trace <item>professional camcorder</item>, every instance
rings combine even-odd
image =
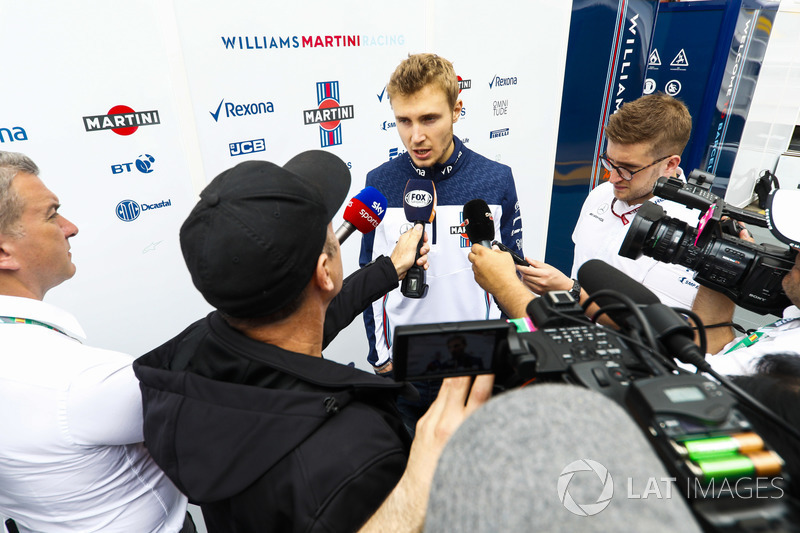
[[[590,388],[620,403],[638,423],[683,493],[705,531],[800,531],[800,504],[785,491],[790,481],[782,459],[756,431],[738,406],[748,406],[798,440],[800,434],[724,377],[719,375],[706,363],[701,350],[693,343],[693,332],[682,317],[661,302],[648,289],[602,261],[590,260],[578,271],[578,279],[591,297],[581,306],[565,291],[553,291],[529,303],[525,319],[426,324],[396,327],[393,360],[396,380],[418,380],[494,372],[500,390],[535,383],[559,381]],[[601,307],[597,315],[607,313],[622,331],[600,326],[586,319],[585,308],[594,301]],[[678,368],[673,357],[711,375],[713,379]]]
[[[662,262],[679,264],[695,271],[694,279],[701,284],[726,295],[741,307],[762,314],[780,314],[790,303],[781,286],[782,279],[793,266],[796,250],[768,244],[755,244],[738,238],[738,225],[735,220],[771,229],[779,239],[788,244],[797,243],[796,239],[785,237],[800,232],[800,227],[776,233],[773,211],[776,197],[781,205],[781,199],[798,191],[773,191],[770,196],[767,216],[758,215],[726,204],[723,200],[697,184],[691,176],[686,184],[678,178],[658,178],[652,194],[702,211],[697,229],[683,221],[669,216],[662,207],[649,201],[643,203],[632,223],[619,251],[619,255],[637,260],[643,254]],[[731,217],[723,222],[722,217]]]

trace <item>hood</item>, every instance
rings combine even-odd
[[[194,503],[207,503],[231,497],[248,487],[328,420],[346,407],[355,397],[370,396],[379,402],[391,399],[408,386],[354,368],[315,357],[292,353],[245,337],[229,327],[215,312],[167,343],[137,359],[133,364],[143,395],[145,444],[155,461],[182,492]],[[221,361],[227,378],[238,373],[245,373],[249,382],[261,372],[274,374],[275,370],[311,385],[292,389],[273,389],[236,382],[221,381],[182,369],[198,354]]]

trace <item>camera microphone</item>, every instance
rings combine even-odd
[[[693,341],[694,332],[687,322],[676,311],[661,303],[657,296],[644,286],[617,269],[600,260],[592,259],[583,264],[578,271],[578,278],[581,285],[590,296],[601,290],[613,290],[625,295],[639,306],[650,327],[666,350],[668,355],[688,364],[704,369],[707,365],[700,349]],[[631,325],[634,321],[631,310],[623,309],[608,312],[609,317],[617,323]],[[613,296],[599,296],[596,302],[602,307],[616,302]]]
[[[381,222],[387,208],[387,200],[383,194],[373,187],[366,187],[349,201],[343,215],[344,221],[340,227],[336,230],[335,235],[340,245],[357,229],[362,233],[368,233],[374,230]]]

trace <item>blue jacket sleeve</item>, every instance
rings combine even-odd
[[[523,257],[522,222],[519,206],[513,175],[509,169],[508,182],[502,204],[501,231],[501,241],[507,246]]]

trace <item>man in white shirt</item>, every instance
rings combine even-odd
[[[608,142],[606,152],[598,158],[607,171],[608,180],[590,192],[583,205],[572,236],[574,243],[574,261],[570,277],[548,264],[528,258],[533,266],[517,267],[527,287],[537,294],[555,290],[570,290],[576,299],[585,300],[588,296],[575,279],[579,268],[589,259],[601,259],[644,285],[657,295],[665,305],[691,309],[699,285],[693,279],[693,271],[679,265],[662,263],[645,256],[633,260],[618,255],[620,247],[640,206],[648,200],[660,205],[668,215],[696,226],[700,212],[671,201],[656,197],[651,193],[656,180],[663,175],[684,178],[679,165],[682,153],[691,134],[691,117],[685,105],[678,100],[662,93],[645,96],[625,104],[609,119],[605,134]]]
[[[155,464],[143,444],[142,406],[139,385],[131,369],[132,356],[83,345],[84,333],[74,316],[42,301],[47,291],[75,275],[75,266],[71,260],[69,239],[78,233],[77,227],[58,213],[59,199],[38,179],[38,168],[26,155],[0,151],[0,355],[0,513],[15,520],[20,531],[62,532],[164,532],[195,531],[186,514],[187,500]]]

